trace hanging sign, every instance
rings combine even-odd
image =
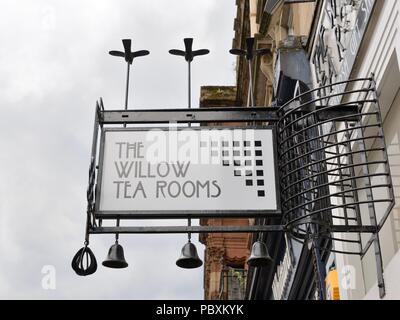
[[[199,127],[195,128],[161,128],[149,129],[133,128],[103,129],[99,163],[99,173],[96,197],[96,215],[101,216],[109,216],[115,214],[168,214],[179,215],[187,213],[208,214],[233,214],[240,216],[260,215],[278,211],[277,190],[277,176],[275,170],[275,154],[274,133],[272,127],[263,127],[255,129]]]

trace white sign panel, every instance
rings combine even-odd
[[[273,133],[272,128],[248,129],[197,127],[198,128],[152,129],[105,129],[102,140],[99,168],[98,192],[96,202],[96,213],[113,212],[123,213],[142,212],[208,212],[256,210],[265,212],[278,210],[276,184]]]

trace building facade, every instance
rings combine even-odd
[[[395,0],[326,0],[304,1],[262,0],[236,0],[237,16],[234,22],[235,37],[233,41],[233,48],[245,48],[245,40],[249,37],[255,37],[255,48],[269,48],[269,53],[255,60],[252,67],[255,99],[256,106],[268,108],[284,106],[295,97],[302,97],[296,102],[303,103],[302,99],[312,99],[305,93],[315,89],[314,110],[335,104],[349,106],[349,101],[357,101],[352,105],[365,115],[360,122],[363,126],[359,134],[367,136],[370,131],[370,104],[374,104],[376,99],[368,100],[368,96],[360,96],[364,89],[373,87],[379,101],[380,118],[377,126],[383,132],[382,137],[388,158],[384,165],[390,175],[388,187],[393,205],[386,207],[377,200],[386,196],[386,192],[357,185],[350,192],[346,185],[334,182],[333,174],[328,174],[322,178],[327,180],[312,195],[304,193],[305,197],[316,199],[330,199],[329,204],[318,202],[320,212],[329,212],[330,224],[348,227],[353,219],[364,225],[375,219],[375,227],[380,229],[376,237],[360,233],[353,239],[351,235],[338,232],[326,239],[320,238],[314,242],[300,241],[279,233],[263,234],[262,238],[266,243],[273,261],[267,268],[246,268],[245,261],[254,240],[252,235],[233,237],[231,242],[219,239],[211,240],[210,235],[203,239],[207,251],[213,249],[212,243],[218,243],[218,254],[207,253],[206,261],[230,251],[229,246],[240,248],[240,253],[229,254],[231,259],[241,261],[237,265],[247,273],[245,299],[400,299],[400,277],[396,271],[400,268],[400,219],[398,205],[400,194],[398,176],[399,158],[400,82],[399,59],[400,41],[398,29],[400,25],[399,19],[400,3]],[[227,106],[243,106],[247,103],[249,76],[244,59],[237,58],[237,83],[235,97],[225,102]],[[208,266],[205,270],[205,286],[206,298],[213,299],[230,297],[209,292],[222,292],[224,263],[217,268]],[[336,136],[336,153],[353,154],[342,161],[353,160],[355,145],[346,135],[350,129],[338,124],[335,132],[345,132]],[[384,185],[379,178],[379,165],[367,167],[369,184]],[[250,219],[239,222],[246,224],[284,224],[288,221],[267,219]],[[339,158],[339,163],[324,162],[325,170],[347,174]],[[378,136],[366,143],[367,150],[377,150]],[[373,151],[363,151],[370,163],[379,163]],[[373,201],[374,219],[371,220],[371,207],[359,205]],[[330,149],[325,146],[323,159],[329,159]],[[283,201],[287,206],[284,211],[293,212],[290,201]],[[356,198],[357,207],[348,204],[351,197]],[[222,221],[203,221],[203,223],[225,223]],[[318,133],[323,135],[328,130],[326,126]],[[359,168],[352,173],[355,177],[360,175]],[[356,82],[347,82],[351,79],[363,79]],[[363,254],[352,254],[360,249]],[[283,200],[287,197],[281,189]],[[214,100],[211,93],[207,99]],[[347,180],[341,176],[338,181]],[[301,202],[297,207],[304,207]],[[379,259],[376,253],[379,248]]]
[[[310,61],[313,77],[313,86],[320,86],[332,82],[345,81],[352,78],[367,78],[372,75],[375,79],[379,102],[393,185],[395,204],[386,220],[382,219],[382,228],[379,233],[382,256],[384,285],[386,290],[382,296],[377,282],[374,250],[369,249],[363,257],[338,254],[332,254],[330,260],[334,261],[338,271],[340,299],[400,299],[399,285],[400,279],[396,271],[400,266],[399,242],[400,230],[399,201],[400,192],[398,179],[399,153],[399,143],[400,97],[399,93],[400,83],[399,58],[400,54],[399,19],[400,5],[399,1],[386,0],[382,1],[365,0],[363,1],[324,1],[321,5],[321,10],[316,26],[313,44],[309,48]],[[382,218],[382,212],[378,212],[378,219]],[[347,244],[342,244],[345,250]],[[321,56],[321,52],[326,54]],[[366,242],[366,238],[361,241]]]

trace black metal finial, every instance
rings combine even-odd
[[[169,50],[169,53],[173,55],[183,56],[188,63],[188,107],[190,110],[191,106],[191,73],[190,64],[194,57],[196,56],[205,55],[211,52],[207,49],[201,49],[193,51],[192,48],[193,42],[193,38],[184,38],[185,51],[177,49],[173,49]]]
[[[246,38],[246,48],[247,50],[240,49],[236,49],[234,48],[229,50],[230,53],[234,55],[245,56],[246,60],[248,61],[249,77],[249,84],[248,97],[247,106],[254,106],[254,94],[253,90],[252,67],[252,61],[255,55],[256,56],[261,56],[270,53],[270,50],[266,48],[258,49],[254,50],[254,45],[255,39],[252,37],[248,38]]]
[[[231,49],[228,51],[232,54],[241,56],[245,56],[247,60],[251,60],[256,56],[261,56],[270,53],[270,50],[266,48],[258,49],[254,50],[254,44],[255,40],[252,36],[251,38],[246,38],[246,50],[238,49]]]
[[[187,62],[191,62],[195,56],[205,55],[211,52],[207,49],[192,50],[193,38],[184,38],[185,50],[186,51],[184,51],[177,49],[173,49],[169,50],[169,53],[173,55],[184,56]]]
[[[131,43],[132,43],[131,39],[123,39],[124,52],[113,50],[109,51],[109,54],[114,56],[123,57],[124,57],[126,62],[130,64],[132,64],[134,58],[148,55],[150,52],[147,50],[141,50],[133,52],[131,52]]]
[[[122,39],[122,43],[124,47],[124,52],[115,50],[112,50],[108,52],[110,55],[118,57],[123,57],[127,63],[126,85],[125,96],[125,110],[128,110],[128,102],[129,80],[129,72],[130,68],[129,68],[132,63],[134,58],[145,56],[146,56],[151,53],[147,50],[131,51],[132,41],[131,39]]]

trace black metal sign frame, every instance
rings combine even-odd
[[[111,125],[144,124],[150,125],[174,123],[187,124],[198,123],[202,124],[211,123],[229,123],[236,122],[248,124],[243,127],[226,126],[217,128],[239,128],[246,129],[266,127],[266,123],[275,128],[280,118],[279,113],[280,107],[229,107],[206,109],[165,109],[119,110],[105,110],[102,98],[96,103],[90,167],[89,172],[89,183],[87,193],[88,233],[102,233],[106,230],[119,233],[125,231],[118,226],[111,229],[95,229],[101,226],[103,219],[124,219],[128,220],[141,219],[212,218],[245,218],[268,217],[281,217],[280,203],[279,180],[277,169],[277,149],[276,130],[273,130],[276,189],[278,209],[269,211],[263,210],[196,211],[184,211],[179,213],[170,211],[150,212],[137,211],[125,212],[105,211],[99,212],[98,207],[99,185],[102,172],[96,173],[101,168],[100,164],[105,130],[125,130]],[[334,106],[320,112],[319,117],[320,121],[332,119],[354,119],[358,108],[354,106]],[[213,231],[213,228],[204,226],[199,228],[187,226],[194,229],[188,232],[230,232],[229,229],[218,231]],[[256,228],[250,227],[235,229],[235,232],[261,232]],[[131,233],[143,233],[142,226],[137,229],[131,229]],[[283,231],[283,226],[275,227],[268,231]],[[134,127],[126,130],[148,130],[149,127],[142,128]],[[356,228],[358,232],[368,232],[366,228]],[[149,233],[159,233],[160,229],[154,228]],[[175,233],[175,229],[171,229],[169,233]],[[156,127],[160,129],[168,129],[164,127]],[[167,233],[165,228],[162,233]],[[100,144],[100,152],[97,151]]]
[[[111,131],[116,132],[147,131],[155,129],[165,131],[171,130],[169,127],[133,127],[103,128],[101,131],[97,181],[95,210],[94,214],[97,219],[165,219],[188,218],[245,218],[268,217],[281,217],[281,210],[279,186],[278,163],[278,151],[276,139],[276,126],[268,126],[230,126],[218,127],[214,126],[200,127],[177,127],[172,129],[177,131],[192,130],[208,130],[212,129],[219,130],[224,129],[233,130],[237,129],[246,130],[270,130],[272,134],[273,143],[272,145],[273,153],[275,185],[275,197],[276,209],[268,210],[138,210],[116,211],[106,211],[100,210],[100,198],[103,173],[105,138],[106,133]]]

